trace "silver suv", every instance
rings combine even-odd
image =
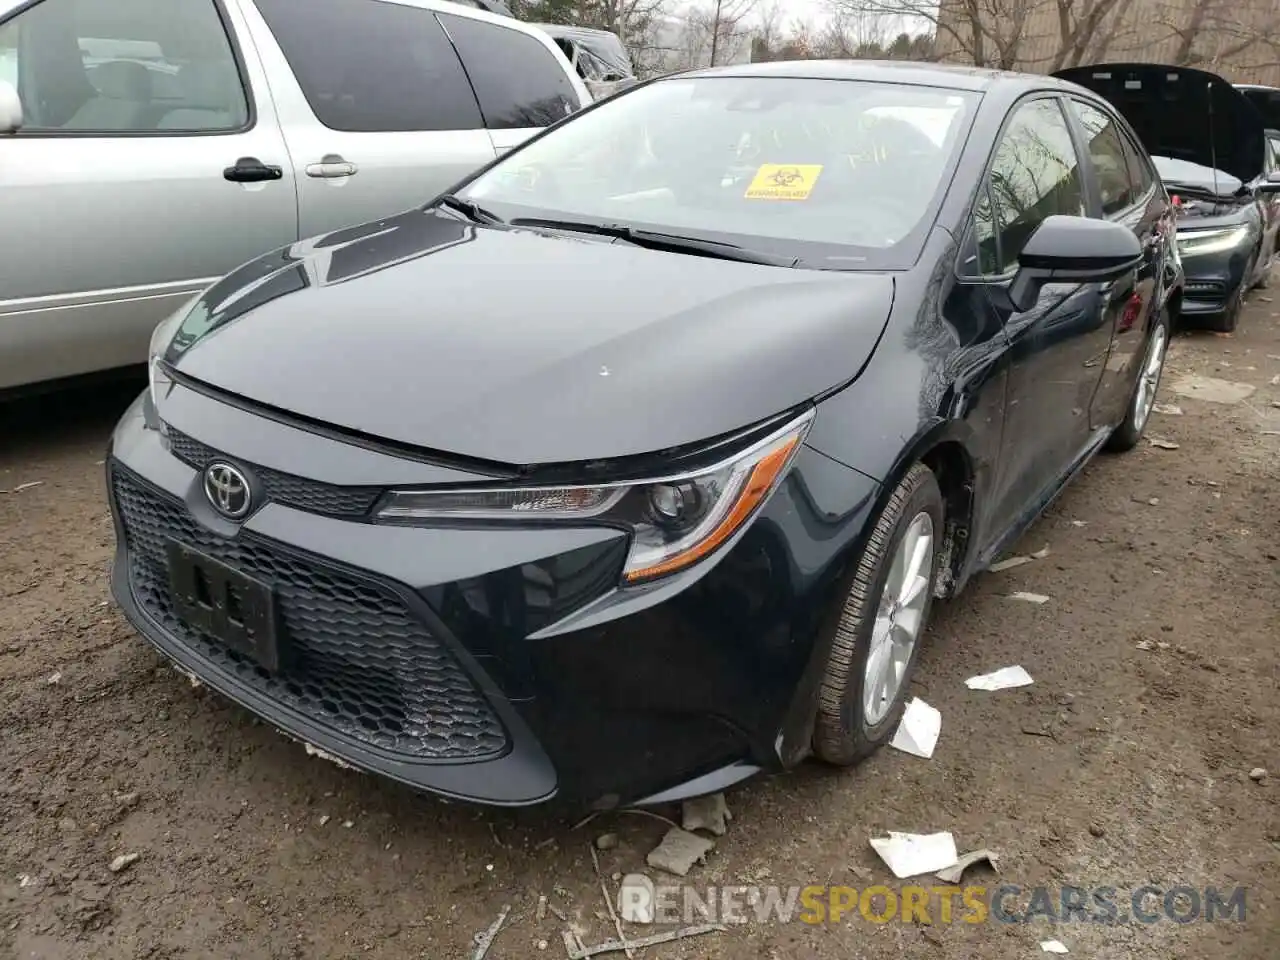
[[[436,0],[0,0],[0,390],[144,362],[149,335],[159,321],[214,280],[256,255],[304,238],[396,213],[428,200],[538,130],[589,103],[590,94],[549,36],[514,19]]]

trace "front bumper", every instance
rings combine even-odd
[[[162,405],[171,428],[166,439],[143,398],[126,413],[114,436],[106,467],[118,545],[112,573],[113,594],[133,626],[179,667],[319,752],[358,768],[446,796],[498,805],[532,805],[556,796],[599,806],[664,799],[721,788],[760,769],[789,766],[805,754],[815,686],[825,659],[820,617],[833,603],[842,565],[859,536],[876,485],[815,451],[803,449],[788,479],[738,540],[707,563],[646,590],[617,590],[626,535],[606,528],[412,527],[375,524],[367,516],[375,486],[433,481],[443,468],[391,457],[275,422],[180,387]],[[184,624],[173,607],[165,557],[167,542],[178,541],[273,586],[289,657],[276,673]],[[268,501],[238,526],[217,516],[205,501],[198,465],[216,452],[254,473]]]
[[[1181,259],[1185,276],[1181,313],[1187,316],[1207,316],[1220,314],[1228,309],[1239,292],[1241,284],[1247,283],[1247,273],[1252,246],[1243,246],[1234,250],[1207,254],[1183,255]]]

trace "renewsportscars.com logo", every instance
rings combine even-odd
[[[619,888],[617,910],[622,919],[638,923],[689,924],[708,922],[731,924],[799,922],[814,925],[860,920],[880,924],[896,921],[915,924],[1052,923],[1086,922],[1105,924],[1214,921],[1244,922],[1246,913],[1246,890],[1242,887],[1231,888],[1145,885],[1131,889],[1108,886],[1023,887],[1007,884],[993,888],[973,885],[890,886],[874,885],[861,888],[839,885],[779,886],[775,885],[727,886],[656,885],[644,874],[625,875]]]

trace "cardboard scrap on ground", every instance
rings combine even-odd
[[[937,871],[935,875],[938,879],[946,883],[953,884],[959,883],[965,871],[970,867],[984,862],[989,864],[994,872],[998,872],[998,855],[992,851],[984,848],[969,853],[959,857],[955,864],[942,870]]]
[[[1031,556],[1019,555],[1004,559],[990,565],[989,572],[1002,572],[1033,561]]]
[[[990,673],[969,678],[964,682],[970,690],[996,691],[1029,685],[1033,683],[1033,679],[1020,664],[999,669]]]

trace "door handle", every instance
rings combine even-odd
[[[327,154],[317,163],[308,164],[305,168],[306,175],[313,178],[328,179],[334,179],[352,176],[359,172],[356,164],[346,161],[339,154]]]
[[[264,164],[255,157],[242,157],[236,161],[235,165],[225,168],[223,172],[224,179],[232,182],[247,183],[280,180],[283,175],[281,166]]]

